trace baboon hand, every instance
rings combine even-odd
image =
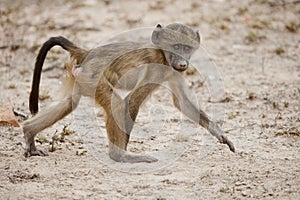
[[[115,161],[117,162],[130,163],[139,163],[144,162],[149,163],[156,162],[159,160],[151,156],[147,155],[134,154],[118,148],[119,147],[111,146],[110,145],[109,154],[110,158]]]
[[[221,141],[219,141],[223,144],[227,144],[229,148],[232,152],[235,152],[235,148],[233,144],[226,136],[222,135],[221,137]]]
[[[126,152],[125,154],[121,155],[119,159],[113,159],[118,162],[131,163],[139,163],[143,162],[148,163],[156,162],[159,160],[151,156],[145,155],[139,155],[128,153]]]

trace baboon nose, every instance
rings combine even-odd
[[[182,68],[184,68],[188,65],[186,63],[182,63],[178,65]]]
[[[179,68],[183,69],[187,67],[187,62],[185,61],[180,62],[178,64]]]
[[[175,67],[175,69],[179,70],[177,71],[182,71],[186,70],[188,66],[188,62],[186,61],[180,61],[180,63],[179,61]]]

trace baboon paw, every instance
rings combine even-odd
[[[235,148],[233,144],[227,137],[223,136],[222,135],[222,139],[221,143],[226,144],[227,144],[230,150],[230,151],[235,152]]]
[[[47,156],[48,156],[48,153],[46,151],[38,150],[29,150],[31,151],[27,151],[24,153],[24,157],[37,156],[44,156],[42,157]]]

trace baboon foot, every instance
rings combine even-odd
[[[27,142],[25,149],[24,156],[24,157],[37,156],[48,156],[48,153],[46,151],[38,150],[35,145],[34,141],[30,140],[30,142]]]
[[[42,150],[39,150],[35,149],[37,150],[33,150],[25,151],[24,153],[24,157],[37,156],[48,156],[48,153],[47,152]]]

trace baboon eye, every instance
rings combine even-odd
[[[190,51],[191,47],[187,46],[184,46],[184,50],[186,51]]]

